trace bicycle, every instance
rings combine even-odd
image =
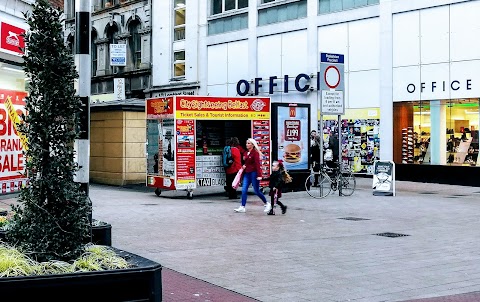
[[[339,190],[339,194],[342,196],[350,196],[354,193],[356,186],[356,181],[354,176],[349,167],[344,167],[338,164],[337,162],[334,168],[329,167],[324,163],[320,168],[318,172],[315,172],[312,167],[311,172],[305,183],[306,192],[313,198],[324,198],[329,195],[332,190],[335,191]]]

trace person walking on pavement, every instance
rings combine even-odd
[[[285,214],[287,210],[287,206],[282,203],[279,199],[281,198],[282,194],[282,189],[285,183],[289,183],[293,180],[286,170],[283,164],[283,160],[273,161],[272,168],[272,173],[269,178],[269,186],[270,190],[269,194],[271,198],[271,208],[267,215],[275,215],[274,209],[274,205],[275,201],[281,208],[282,214]]]
[[[237,173],[240,169],[242,167],[241,160],[240,150],[235,146],[239,144],[238,137],[233,137],[228,139],[226,143],[231,147],[231,152],[233,163],[229,166],[225,168],[226,176],[226,190],[228,194],[228,199],[237,199],[237,190],[232,187],[232,183]]]
[[[317,134],[316,130],[312,130],[311,132],[310,141],[310,152],[309,161],[312,168],[314,172],[319,172],[320,170],[320,138]],[[318,186],[318,180],[319,174],[315,174],[314,178],[314,182],[313,186]]]
[[[262,201],[265,205],[265,210],[263,211],[268,213],[271,209],[271,205],[267,201],[264,195],[260,190],[259,185],[259,181],[262,179],[261,174],[261,163],[260,159],[261,153],[257,143],[253,138],[248,138],[246,144],[247,149],[244,156],[244,163],[243,167],[244,171],[242,185],[242,192],[241,205],[233,211],[240,213],[246,213],[245,207],[247,199],[248,189],[251,183],[255,193]]]

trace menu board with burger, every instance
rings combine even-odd
[[[278,109],[277,126],[278,134],[277,138],[278,152],[278,157],[283,160],[285,165],[288,170],[295,170],[308,169],[308,107],[292,106],[279,106]]]
[[[261,161],[262,178],[268,178],[270,174],[270,120],[252,120],[253,127],[252,132],[252,137],[256,140],[260,150],[262,154],[260,159]],[[262,180],[260,184],[262,186],[268,186],[268,181],[264,184]]]

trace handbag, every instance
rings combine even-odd
[[[240,185],[243,172],[243,168],[241,168],[237,173],[232,183],[232,187],[233,189],[237,189],[239,186]]]

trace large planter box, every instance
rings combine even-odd
[[[2,301],[149,301],[156,302],[162,300],[161,265],[143,257],[120,250],[113,249],[120,255],[136,266],[135,268],[119,270],[52,275],[0,278],[0,296]]]
[[[111,246],[112,244],[111,236],[112,236],[111,232],[112,226],[109,224],[103,224],[105,225],[93,226],[92,229],[92,243],[99,245]],[[5,241],[6,233],[6,231],[0,230],[0,240]]]

